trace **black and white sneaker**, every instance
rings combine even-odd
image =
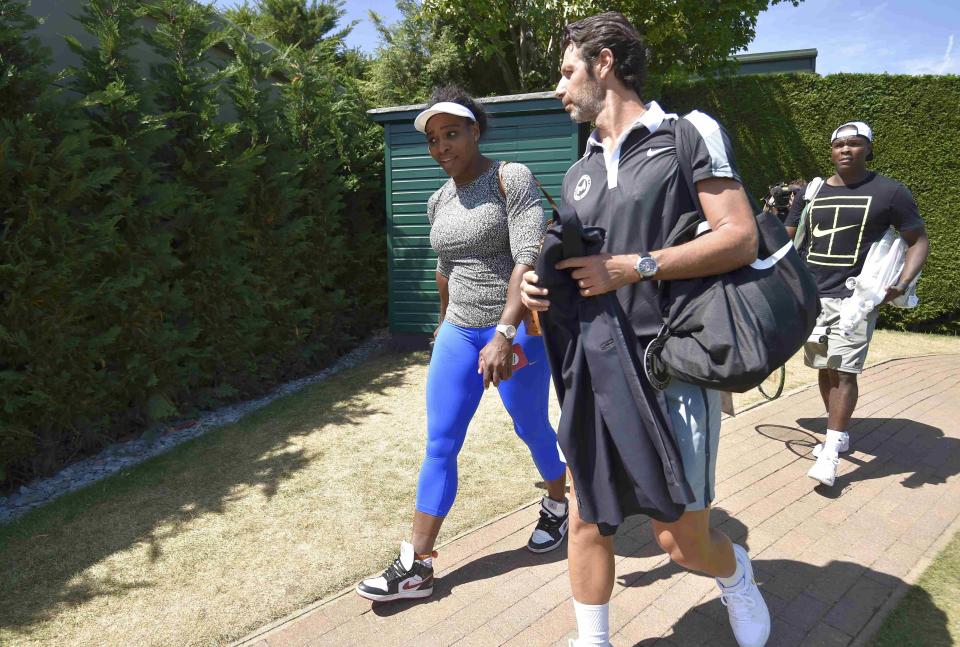
[[[393,563],[379,576],[363,580],[356,586],[356,591],[360,596],[375,601],[389,601],[403,599],[424,598],[430,596],[433,591],[434,574],[431,557],[428,562],[416,558],[412,544],[404,541],[401,545],[400,553]]]
[[[546,553],[559,547],[567,533],[568,525],[568,504],[565,498],[563,502],[556,501],[544,495],[541,504],[540,519],[527,544],[528,550],[535,553]]]

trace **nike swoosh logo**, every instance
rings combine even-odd
[[[665,148],[653,149],[648,149],[647,152],[647,156],[650,157],[654,156],[660,153],[671,149],[673,147],[663,147]]]
[[[847,226],[837,227],[829,229],[820,229],[819,223],[813,228],[812,235],[815,237],[820,237],[832,234],[844,230],[859,226],[856,224]]]
[[[426,578],[428,579],[417,581],[408,581],[403,584],[402,590],[411,590],[419,587],[429,582],[431,578]]]

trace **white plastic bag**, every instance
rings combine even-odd
[[[889,304],[895,307],[903,309],[911,309],[917,306],[919,302],[919,298],[916,293],[917,284],[922,273],[921,271],[908,286],[904,294],[890,301]]]
[[[868,314],[882,302],[886,295],[887,288],[897,281],[903,269],[907,245],[895,230],[890,228],[879,241],[872,244],[859,277],[849,277],[845,284],[847,288],[853,290],[853,294],[841,301],[838,327],[844,336],[850,336]],[[910,308],[915,307],[918,302],[915,292],[916,278],[905,294],[897,299],[899,307]]]

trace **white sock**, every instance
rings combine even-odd
[[[578,633],[578,637],[574,644],[578,647],[597,646],[607,647],[609,643],[609,604],[595,605],[582,604],[574,600],[574,604]]]
[[[843,432],[827,429],[824,445],[825,449],[834,453],[838,453],[842,438]]]
[[[736,557],[735,553],[735,570],[729,577],[717,577],[716,579],[719,585],[725,588],[731,588],[740,584],[744,578],[745,572],[744,567]]]
[[[557,501],[545,495],[542,500],[542,505],[553,514],[560,517],[567,513],[567,501]]]

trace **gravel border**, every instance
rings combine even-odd
[[[203,435],[212,430],[232,423],[282,397],[295,393],[312,384],[325,380],[339,372],[358,365],[386,346],[391,336],[386,330],[381,330],[329,367],[315,374],[286,383],[262,397],[226,406],[187,423],[168,426],[166,432],[158,434],[144,433],[140,438],[109,446],[96,455],[71,464],[53,476],[36,480],[21,487],[8,497],[0,497],[0,525],[5,525],[22,516],[32,509],[45,504],[67,493],[75,491],[108,477],[124,469],[166,452],[180,444]]]

